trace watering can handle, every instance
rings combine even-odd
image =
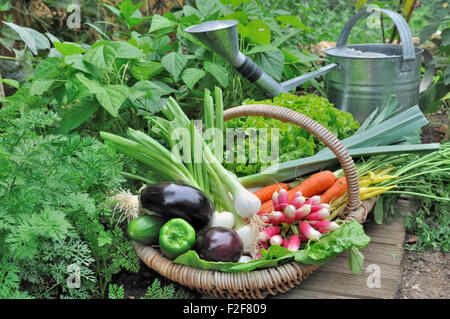
[[[349,34],[351,30],[358,20],[368,14],[378,11],[383,13],[390,17],[394,23],[398,30],[402,44],[403,58],[404,62],[405,61],[415,60],[415,50],[410,29],[407,22],[401,15],[396,12],[390,10],[377,8],[369,8],[365,10],[362,10],[355,14],[346,24],[341,31],[340,35],[337,42],[337,47],[346,45]]]

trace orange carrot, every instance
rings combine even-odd
[[[269,200],[265,202],[261,205],[260,213],[267,214],[271,213],[274,209],[273,201],[271,200]]]
[[[336,180],[334,184],[329,188],[320,196],[322,204],[323,203],[328,203],[333,200],[338,198],[345,194],[347,191],[347,181],[345,177],[341,177]]]
[[[291,201],[296,193],[300,191],[304,197],[309,198],[316,195],[320,194],[329,188],[334,184],[336,179],[334,174],[330,171],[322,171],[311,176],[299,185],[289,190],[288,191],[289,201]],[[260,213],[270,213],[273,211],[274,207],[272,200],[269,200],[261,205]]]
[[[289,199],[291,201],[296,193],[300,191],[304,197],[309,198],[316,195],[320,194],[332,186],[335,182],[336,178],[333,172],[329,171],[321,171],[321,172],[314,174],[304,181],[299,185],[293,188],[288,191]]]
[[[281,189],[289,190],[289,185],[285,183],[274,183],[276,184],[269,185],[262,188],[255,192],[253,193],[260,199],[261,203],[265,203],[266,201],[271,200],[273,193],[280,190]]]

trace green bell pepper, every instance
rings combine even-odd
[[[195,230],[187,221],[181,218],[173,218],[168,221],[164,224],[160,230],[159,237],[159,243],[161,250],[164,255],[170,259],[175,259],[175,258],[191,249],[194,245],[196,240]]]

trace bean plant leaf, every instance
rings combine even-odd
[[[271,51],[277,49],[276,47],[270,44],[262,44],[264,45],[259,45],[255,46],[251,49],[249,51],[245,52],[245,54],[252,55],[258,53]]]
[[[34,40],[36,45],[36,48],[39,50],[45,50],[50,49],[50,43],[47,37],[41,33],[33,29],[25,27],[22,27],[25,31],[29,33]]]
[[[119,7],[120,12],[124,18],[129,18],[136,14],[139,8],[146,4],[144,3],[146,2],[140,2],[135,5],[133,3],[131,0],[124,0],[118,4],[118,9]]]
[[[246,25],[246,29],[248,30],[246,37],[258,44],[270,44],[271,40],[271,32],[270,28],[264,21],[260,20],[253,20]]]
[[[83,57],[83,61],[88,63],[98,68],[103,71],[108,71],[111,67],[116,57],[117,53],[116,49],[114,47],[102,44],[103,45],[96,46],[90,49]]]
[[[171,52],[163,57],[161,60],[162,65],[173,77],[176,82],[178,81],[179,77],[187,62],[187,57],[184,55],[180,53],[176,52]]]
[[[32,95],[41,95],[49,90],[52,85],[55,81],[55,79],[45,79],[39,78],[34,80],[33,79],[30,89],[29,94]]]
[[[52,57],[44,60],[38,65],[35,72],[33,76],[33,80],[41,78],[45,78],[50,79],[57,78],[61,73],[61,65],[62,59],[57,57]]]
[[[140,80],[146,80],[157,74],[163,69],[161,63],[157,61],[140,61],[134,60],[131,62],[130,69],[132,74],[135,79]]]
[[[98,81],[88,79],[82,73],[78,73],[76,76],[80,82],[84,84],[92,94],[94,94],[97,100],[104,109],[109,112],[112,116],[117,117],[119,108],[124,103],[128,96],[128,87],[121,85],[108,85],[102,86]]]
[[[188,87],[188,88],[192,90],[195,84],[202,78],[206,75],[206,72],[200,69],[196,68],[188,68],[183,71],[183,72],[181,76],[183,81]]]
[[[60,123],[59,121],[60,126],[57,132],[61,134],[66,134],[70,131],[78,127],[94,114],[98,110],[99,104],[95,102],[88,98],[85,98],[80,101],[72,106],[66,111],[63,114]]]
[[[121,15],[121,13],[119,9],[115,8],[115,7],[105,3],[102,4],[102,5],[110,10],[112,13],[118,17],[122,16]]]
[[[201,13],[196,9],[193,7],[189,5],[184,5],[182,9],[184,14],[184,17],[194,16],[201,17]]]
[[[276,19],[284,24],[288,24],[300,29],[307,30],[309,30],[300,20],[297,16],[291,15],[282,15],[277,17],[276,18]]]
[[[62,55],[67,56],[85,53],[87,51],[76,44],[70,43],[55,42],[54,45],[54,46],[58,52],[60,52]]]
[[[0,78],[0,82],[2,82],[8,85],[17,89],[21,88],[20,87],[20,82],[16,80],[12,79],[4,79]]]
[[[68,65],[69,65],[73,68],[81,71],[86,73],[90,73],[92,71],[88,68],[90,67],[84,62],[82,54],[77,54],[75,55],[69,55],[64,57],[64,62]]]
[[[218,11],[220,10],[220,2],[217,0],[196,0],[195,2],[198,10],[201,14],[205,18],[214,14]]]
[[[13,29],[27,46],[34,55],[38,55],[38,50],[50,49],[50,43],[48,39],[44,35],[37,31],[30,28],[20,26],[15,24],[11,22],[7,22],[3,21],[3,23]]]
[[[157,14],[155,14],[152,16],[151,27],[150,25],[150,30],[149,32],[151,33],[160,29],[167,28],[176,25],[177,23],[166,18]]]
[[[242,11],[234,11],[233,13],[226,15],[220,18],[220,20],[237,20],[242,24],[247,24],[248,20],[248,15],[246,12]]]
[[[228,85],[228,80],[229,76],[228,72],[225,67],[222,66],[211,62],[206,61],[204,66],[206,71],[216,78],[216,79],[222,86],[226,88]]]
[[[138,48],[131,44],[127,42],[123,41],[115,41],[107,44],[105,45],[113,47],[116,52],[115,58],[131,59],[134,59],[143,56],[143,54]]]
[[[30,34],[22,27],[10,22],[7,22],[3,21],[4,25],[5,24],[14,30],[20,37],[25,43],[30,50],[34,55],[37,55],[37,48],[36,43],[34,39],[31,34]]]
[[[264,71],[277,80],[281,80],[284,63],[284,55],[282,51],[278,49],[269,51],[257,53],[255,56],[255,63],[261,67]]]

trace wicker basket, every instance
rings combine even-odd
[[[237,273],[232,273],[199,269],[174,263],[165,257],[157,250],[151,247],[135,243],[135,250],[142,261],[148,266],[167,278],[204,294],[217,297],[228,298],[243,298],[261,299],[268,296],[286,292],[293,288],[314,271],[319,268],[319,265],[308,265],[295,262],[290,262],[277,267]],[[348,185],[348,200],[346,209],[341,213],[340,217],[348,221],[353,220],[363,223],[376,201],[372,199],[361,202],[359,198],[359,178],[353,160],[339,140],[323,126],[302,114],[287,108],[271,105],[258,104],[234,107],[224,112],[224,121],[238,117],[247,116],[263,116],[298,125],[311,133],[324,143],[336,156],[340,163],[346,177]]]

